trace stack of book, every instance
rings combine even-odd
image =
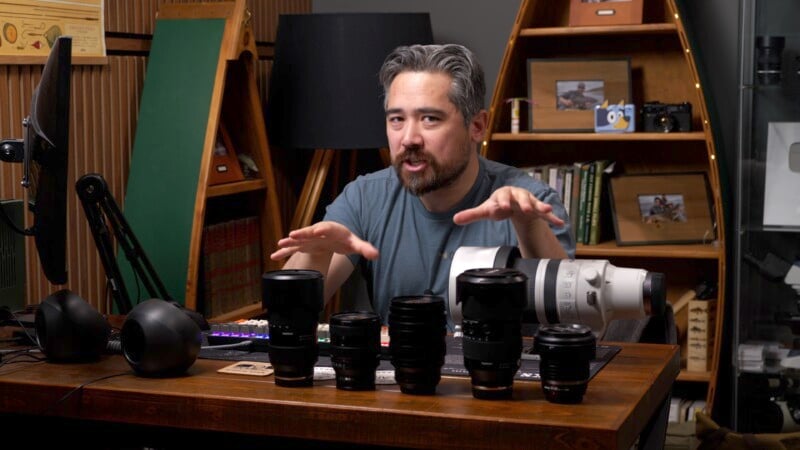
[[[208,317],[214,317],[260,301],[261,256],[261,240],[257,217],[247,217],[206,226],[204,230],[203,243],[203,288],[204,314]]]
[[[576,243],[587,245],[598,245],[609,227],[604,224],[608,222],[610,214],[607,198],[606,182],[609,175],[613,172],[615,164],[607,159],[585,162],[577,162],[567,165],[546,165],[521,168],[531,176],[548,184],[559,194],[572,223],[572,229]]]

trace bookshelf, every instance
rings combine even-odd
[[[706,371],[687,371],[685,359],[677,382],[692,385],[692,392],[703,391],[710,411],[714,399],[719,359],[724,306],[725,270],[725,240],[720,185],[715,146],[704,96],[690,46],[674,0],[645,0],[642,24],[569,27],[569,1],[523,0],[508,41],[490,107],[489,131],[481,153],[488,158],[519,167],[542,165],[571,165],[578,161],[611,160],[619,165],[617,174],[650,174],[700,172],[706,174],[710,187],[709,199],[716,236],[712,242],[698,244],[617,246],[612,227],[606,227],[597,245],[578,245],[576,253],[579,259],[607,259],[617,266],[636,267],[665,273],[668,287],[667,297],[671,304],[702,281],[716,285],[714,312],[718,318],[709,343],[708,365]],[[529,132],[523,116],[520,133],[511,133],[511,110],[506,100],[515,97],[529,98],[527,63],[529,58],[544,59],[575,59],[630,58],[632,101],[638,110],[644,102],[659,101],[670,104],[688,102],[692,103],[691,132],[641,132],[641,117],[637,114],[637,132],[621,134],[599,134],[592,132]]]

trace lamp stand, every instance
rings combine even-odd
[[[335,149],[316,149],[312,157],[306,178],[304,182],[290,226],[290,231],[311,225],[329,172],[333,174],[335,180],[341,179],[341,160],[344,156],[343,150]],[[354,179],[357,173],[357,154],[355,150],[349,150],[348,173],[346,180],[350,181]],[[387,148],[380,148],[380,154],[381,160],[385,166],[391,165]],[[332,191],[332,198],[338,194],[338,183],[334,183]]]
[[[315,149],[302,190],[298,199],[297,206],[290,225],[290,230],[295,230],[310,225],[319,202],[319,199],[334,157],[338,152],[338,150],[330,149]]]
[[[290,230],[295,230],[312,224],[329,171],[335,180],[341,179],[341,161],[344,151],[336,149],[315,149],[310,164],[297,204],[290,226]],[[353,180],[357,172],[357,150],[349,150],[348,180]],[[325,307],[324,316],[328,317],[339,309],[340,301],[340,292],[337,292]],[[385,147],[379,149],[380,159],[384,166],[391,165],[389,150]],[[333,183],[332,196],[338,195],[338,183]]]

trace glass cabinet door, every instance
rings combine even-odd
[[[800,430],[800,293],[800,157],[800,2],[793,0],[741,0],[741,23],[739,112],[734,250],[734,297],[735,321],[733,363],[735,374],[735,425],[740,432],[782,432]]]

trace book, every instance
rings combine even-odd
[[[563,175],[562,198],[562,203],[568,215],[570,210],[572,199],[572,188],[574,172],[572,166],[568,167],[563,167]]]
[[[559,194],[561,198],[561,194],[559,188],[559,176],[558,178],[559,171],[559,167],[555,165],[551,165],[547,167],[548,174],[547,179],[548,184]],[[562,199],[563,202],[563,196]]]
[[[591,225],[591,220],[594,201],[594,194],[596,178],[596,174],[597,166],[596,162],[587,163],[588,169],[586,174],[587,182],[585,196],[586,197],[585,208],[581,220],[583,221],[582,240],[582,244],[589,244]]]
[[[592,203],[589,237],[587,243],[590,245],[598,245],[601,233],[601,214],[607,213],[603,207],[603,197],[605,172],[610,163],[608,160],[599,160],[595,162],[594,186],[593,184]]]
[[[203,237],[203,293],[202,295],[204,316],[211,317],[225,313],[260,301],[261,255],[261,243],[257,217],[247,217],[205,226]]]
[[[571,193],[570,207],[567,212],[568,212],[570,218],[571,224],[570,230],[573,238],[577,244],[578,242],[577,237],[578,227],[577,220],[579,215],[581,188],[582,181],[581,176],[581,171],[582,161],[573,163],[572,171],[573,175]]]
[[[580,184],[579,193],[578,212],[573,220],[576,231],[576,244],[583,244],[583,232],[585,228],[584,220],[586,207],[586,194],[588,187],[588,173],[589,163],[582,163],[579,171],[580,175]]]

